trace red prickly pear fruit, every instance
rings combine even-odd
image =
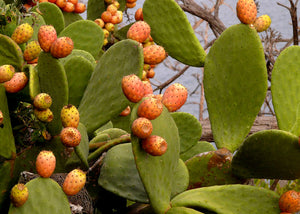
[[[14,185],[12,189],[11,188],[10,197],[12,204],[16,207],[20,207],[27,201],[29,194],[28,188],[23,184],[21,183],[17,183],[19,184]]]
[[[130,101],[135,103],[140,101],[143,98],[144,94],[144,86],[140,78],[134,74],[129,75],[125,76],[122,79],[122,89],[124,94],[127,98]]]
[[[35,108],[34,110],[34,114],[39,121],[40,119],[40,121],[48,123],[52,121],[54,117],[53,112],[48,108],[44,110],[39,110]]]
[[[138,42],[143,43],[150,35],[151,29],[149,25],[144,21],[137,21],[128,29],[127,34],[127,38],[130,39],[134,40]]]
[[[127,106],[120,114],[120,116],[127,116],[131,113],[131,109],[130,106]]]
[[[150,82],[148,81],[142,81],[144,85],[144,93],[145,95],[149,94],[153,94],[153,90]]]
[[[11,93],[16,93],[20,91],[25,88],[25,87],[28,82],[28,78],[24,72],[15,72],[12,78],[8,81],[4,82],[4,84],[3,84],[6,90],[6,92]]]
[[[23,56],[26,61],[29,62],[37,58],[42,50],[38,42],[39,41],[32,41],[28,43],[25,48]]]
[[[3,124],[4,118],[2,111],[0,109],[0,128]]]
[[[268,29],[271,24],[271,18],[267,15],[261,15],[263,16],[259,16],[258,19],[257,17],[254,23],[253,24],[255,28],[257,31],[258,32],[262,32]]]
[[[178,83],[173,83],[175,84],[170,85],[165,91],[162,98],[162,102],[166,107],[169,111],[169,112],[173,112],[177,110],[183,106],[187,99],[188,93],[187,89],[182,85]]]
[[[155,65],[160,63],[165,59],[167,55],[164,48],[162,46],[156,45],[151,45],[143,48],[144,58],[144,63],[149,64]]]
[[[138,8],[135,13],[135,20],[138,21],[143,21],[143,17],[142,8]]]
[[[160,156],[164,154],[167,150],[168,146],[167,143],[164,138],[161,137],[156,135],[152,135],[147,138],[142,140],[142,148],[149,154],[153,156]]]
[[[133,121],[131,128],[132,133],[139,138],[143,139],[149,137],[151,135],[153,128],[151,121],[149,119],[142,117],[140,117]]]
[[[67,147],[74,147],[79,145],[81,140],[81,134],[78,129],[77,129],[73,127],[67,127],[63,128],[60,134],[61,142]]]
[[[61,120],[63,127],[72,127],[77,128],[79,124],[80,118],[78,109],[73,105],[71,104],[67,104],[69,105],[64,106],[61,111]]]
[[[55,169],[56,165],[56,160],[55,156],[52,151],[50,151],[42,150],[38,155],[36,159],[36,168],[37,172],[41,177],[48,178],[52,175]]]
[[[50,95],[46,93],[40,93],[38,94],[34,97],[33,104],[34,107],[40,110],[45,110],[49,108],[52,104],[52,99]]]
[[[126,8],[134,8],[136,6],[136,2],[131,2],[133,3],[126,2]]]
[[[32,26],[27,23],[22,23],[24,24],[19,25],[14,31],[11,37],[17,44],[21,44],[27,42],[32,36],[34,31],[32,27]]]
[[[294,213],[300,211],[300,197],[299,193],[294,190],[289,190],[281,195],[279,199],[279,207],[282,212]]]
[[[77,194],[84,186],[86,182],[86,175],[82,170],[78,169],[75,169],[68,173],[63,183],[63,184],[62,188],[66,195],[71,196]]]
[[[74,45],[72,39],[68,37],[60,37],[55,40],[50,49],[51,55],[56,58],[62,58],[68,56],[72,51],[74,47]]]
[[[55,28],[51,25],[43,25],[39,28],[38,35],[38,41],[40,45],[40,46],[44,52],[50,52],[50,49],[52,45],[57,38],[57,34]]]
[[[0,83],[3,83],[8,81],[11,80],[14,75],[15,71],[14,67],[11,65],[4,65],[0,66]]]
[[[257,8],[255,3],[254,0],[238,0],[237,5],[236,3],[236,8],[237,16],[240,21],[245,24],[250,24],[254,23],[255,20],[257,15]]]
[[[138,108],[137,113],[139,117],[144,117],[150,120],[156,119],[162,112],[163,110],[163,106],[162,102],[153,97],[149,97],[142,101]]]
[[[153,68],[152,68],[148,70],[147,71],[147,78],[153,78],[155,76],[155,72]]]

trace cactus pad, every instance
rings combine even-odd
[[[0,128],[0,148],[1,146],[0,152],[0,156],[9,159],[13,157],[15,155],[16,151],[15,142],[12,129],[11,122],[9,114],[8,104],[5,90],[4,86],[0,84],[0,110],[2,111],[3,117],[3,124]]]
[[[208,186],[229,184],[242,183],[243,181],[235,177],[232,173],[231,165],[232,155],[227,149],[220,149],[216,151],[207,152],[199,154],[188,160],[185,163],[189,171],[190,178],[189,185],[189,189],[191,189]]]
[[[50,53],[41,52],[39,56],[38,64],[37,66],[38,74],[40,82],[40,88],[41,92],[47,93],[51,96],[53,103],[50,108],[54,115],[54,119],[48,124],[49,131],[52,135],[56,135],[60,133],[62,126],[60,116],[60,114],[62,107],[68,104],[68,86],[66,74],[63,66],[61,62],[57,59],[52,57]]]
[[[299,46],[291,46],[282,51],[276,60],[272,73],[271,89],[272,93],[272,100],[274,107],[278,124],[279,129],[286,131],[290,131],[296,121],[297,113],[298,106],[300,102],[300,96],[298,92],[300,89],[300,75],[298,71],[300,64],[299,60],[300,48]]]
[[[29,74],[29,94],[32,101],[36,95],[40,93],[40,89],[38,73],[37,69],[33,66],[28,64],[23,67],[23,71],[24,71]]]
[[[24,205],[18,208],[11,205],[9,212],[9,214],[25,214],[29,213],[34,214],[39,214],[43,213],[45,214],[62,213],[66,214],[70,213],[71,214],[71,210],[69,206],[69,202],[67,197],[60,186],[53,179],[47,178],[43,178],[39,177],[32,180],[26,183],[29,193],[28,199]]]
[[[279,195],[271,190],[261,188],[253,186],[235,184],[233,185],[214,186],[195,189],[186,191],[182,193],[177,196],[171,201],[172,207],[192,207],[195,209],[203,208],[217,213],[223,213],[256,214],[276,214],[280,213],[279,204],[278,206]]]
[[[48,2],[44,2],[40,3],[31,10],[37,12],[38,10],[41,14],[44,20],[47,25],[52,25],[55,29],[57,33],[57,35],[65,28],[65,24],[63,14],[61,9],[55,4]]]
[[[143,16],[145,21],[150,25],[151,29],[151,35],[156,43],[164,47],[167,53],[172,57],[185,64],[198,67],[203,66],[206,54],[195,34],[193,29],[185,14],[178,4],[173,0],[145,0],[143,7]]]
[[[142,181],[144,185],[150,201],[152,207],[156,213],[165,213],[170,206],[170,200],[172,188],[172,180],[167,178],[174,173],[178,165],[180,146],[178,131],[175,123],[172,117],[169,113],[167,109],[164,107],[162,114],[154,120],[151,120],[153,127],[152,135],[157,135],[165,139],[168,144],[168,148],[166,152],[161,156],[152,156],[145,152],[142,148],[140,141],[135,135],[131,135],[133,151],[135,158],[136,164]],[[137,109],[142,100],[137,104],[136,104],[132,110],[131,117],[131,121],[134,121],[137,117]]]
[[[171,114],[175,122],[179,132],[180,142],[180,153],[187,151],[187,150],[195,145],[201,137],[202,131],[202,127],[199,121],[192,115],[188,113],[182,112],[175,112]]]
[[[191,158],[196,155],[205,152],[214,151],[216,150],[214,146],[210,143],[205,141],[199,141],[199,142],[185,152],[180,154],[180,158],[184,161],[189,160],[187,159]]]
[[[104,34],[102,29],[94,22],[89,20],[80,20],[75,22],[74,22],[67,26],[59,35],[59,37],[65,36],[69,37],[73,40],[74,46],[75,49],[79,49],[84,50],[90,53],[95,57],[98,55],[103,45],[104,38]]]
[[[73,49],[73,50],[67,57],[61,58],[60,59],[64,65],[65,60],[66,61],[67,61],[74,56],[81,56],[88,60],[89,61],[91,62],[94,67],[96,66],[96,62],[94,57],[88,52],[83,50],[77,49]]]
[[[80,102],[88,83],[92,73],[94,71],[94,67],[92,63],[90,63],[90,61],[83,57],[76,55],[78,56],[73,56],[64,61],[64,66],[68,82],[69,94],[69,99],[68,103],[78,107]]]
[[[141,76],[143,67],[143,55],[142,49],[137,42],[130,40],[123,40],[110,47],[100,59],[92,75],[89,83],[86,89],[78,109],[81,117],[81,121],[87,128],[89,135],[93,133],[97,128],[106,123],[114,116],[118,114],[128,106],[129,102],[123,93],[121,86],[123,76],[134,74]]]
[[[74,148],[75,152],[83,164],[86,168],[87,170],[89,167],[89,163],[88,165],[87,159],[89,152],[89,141],[85,126],[81,123],[79,123],[78,130],[80,131],[81,135],[81,141],[79,145]]]
[[[13,164],[12,164],[9,161],[1,163],[0,168],[0,181],[1,179],[0,188],[0,210],[3,211],[4,211],[4,207],[7,207],[6,204],[9,203],[9,194],[14,182],[13,180],[12,182],[12,176],[11,178],[13,168]]]
[[[82,16],[80,14],[76,13],[64,12],[63,10],[63,15],[65,24],[65,28],[66,27],[70,24],[74,22],[79,20],[83,20]]]
[[[167,211],[166,214],[179,214],[177,213],[184,214],[202,214],[204,213],[195,210],[191,208],[183,207],[173,207]]]
[[[5,35],[0,34],[0,45],[1,43],[0,50],[0,66],[5,64],[9,64],[14,66],[17,69],[21,70],[21,67],[23,64],[24,63],[22,50],[20,48],[11,38]]]
[[[300,168],[299,164],[300,158],[300,148],[298,142],[298,137],[288,132],[280,130],[265,130],[256,133],[247,138],[233,157],[232,166],[233,173],[244,178],[262,178],[279,179],[292,180],[300,177]]]
[[[239,24],[230,27],[224,31],[211,48],[205,60],[204,87],[210,120],[214,139],[218,148],[224,147],[228,149],[232,152],[237,149],[247,135],[264,101],[267,89],[267,71],[265,61],[264,53],[260,38],[255,30],[244,24]]]
[[[87,19],[90,20],[94,21],[96,19],[101,17],[102,11],[103,13],[106,9],[106,5],[104,0],[89,0],[87,6]]]

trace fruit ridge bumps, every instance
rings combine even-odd
[[[257,15],[257,8],[255,2],[252,0],[239,0],[237,3],[236,8],[237,16],[242,23],[246,24],[250,24],[254,23],[255,20]]]

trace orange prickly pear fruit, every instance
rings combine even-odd
[[[122,89],[124,94],[127,98],[130,101],[135,103],[140,101],[143,98],[144,94],[144,86],[140,78],[134,74],[129,75],[125,76],[122,79]]]
[[[68,56],[72,51],[74,47],[74,45],[72,39],[68,37],[60,37],[55,40],[50,49],[51,55],[56,58],[62,58]]]
[[[42,150],[38,155],[36,159],[36,169],[38,173],[41,177],[48,178],[52,175],[55,169],[56,165],[56,160],[55,156],[52,151],[50,151]]]
[[[135,20],[138,21],[143,21],[143,17],[142,8],[138,8],[135,13]]]
[[[130,106],[127,106],[120,114],[120,116],[127,116],[131,113],[131,109]]]
[[[64,106],[61,111],[61,119],[63,127],[72,127],[77,128],[79,124],[80,118],[78,109],[73,105],[71,104],[67,104],[69,105]]]
[[[11,37],[17,44],[21,44],[27,42],[32,36],[34,31],[32,27],[32,26],[27,23],[22,23],[24,24],[19,25],[14,31]]]
[[[64,12],[70,13],[74,11],[75,9],[75,5],[71,2],[67,1],[66,4],[62,9]]]
[[[170,112],[173,112],[177,110],[183,106],[187,99],[188,93],[188,92],[186,88],[182,85],[178,83],[173,83],[175,84],[170,85],[165,91],[162,98],[162,102]]]
[[[24,72],[15,72],[12,78],[8,81],[4,82],[4,84],[3,84],[6,90],[6,92],[11,93],[16,93],[20,91],[25,88],[25,87],[28,82],[28,78]]]
[[[259,16],[258,19],[257,17],[254,23],[253,24],[255,28],[257,31],[258,32],[262,32],[268,29],[271,24],[271,18],[267,15],[261,15],[263,16]]]
[[[79,2],[76,4],[75,5],[74,13],[84,13],[82,12],[86,11],[86,5],[83,3]]]
[[[152,97],[150,97],[146,99],[139,105],[137,112],[137,115],[140,117],[144,117],[150,120],[154,120],[155,119],[161,114],[163,110],[163,106],[162,102]]]
[[[156,135],[152,135],[142,140],[142,148],[149,154],[153,156],[159,156],[163,155],[166,152],[168,147],[167,143],[164,138],[161,137]]]
[[[141,43],[143,43],[150,35],[151,29],[149,25],[144,21],[137,21],[128,29],[127,34],[127,38],[130,39],[137,41]]]
[[[84,186],[86,182],[86,175],[82,170],[78,169],[75,169],[68,173],[63,183],[63,187],[62,187],[65,194],[70,196],[73,195],[77,194]]]
[[[52,104],[52,99],[50,95],[46,93],[41,93],[37,94],[34,98],[33,103],[34,107],[40,110],[45,110],[51,106]]]
[[[15,207],[19,207],[23,205],[27,200],[29,195],[28,189],[24,184],[20,183],[18,183],[12,188],[10,194],[10,198],[12,203]]]
[[[44,52],[50,52],[50,49],[52,45],[57,38],[57,34],[55,28],[51,25],[43,25],[39,28],[38,35],[38,41],[40,45],[40,46]]]
[[[236,8],[237,16],[242,23],[246,24],[250,24],[254,23],[255,20],[257,15],[257,8],[255,3],[254,0],[238,0],[237,5],[236,3]]]
[[[148,70],[147,71],[147,78],[153,78],[155,76],[155,72],[153,68],[152,68]]]
[[[103,20],[100,18],[98,18],[94,20],[95,23],[102,28],[103,28],[105,24]]]
[[[136,2],[130,3],[126,2],[126,8],[134,8],[136,6]]]
[[[143,139],[149,137],[151,135],[153,128],[151,121],[149,119],[142,117],[140,117],[133,121],[131,128],[132,133],[139,138]]]
[[[279,199],[279,207],[282,212],[294,213],[300,211],[300,197],[299,193],[294,190],[289,190],[281,195]]]
[[[156,45],[151,45],[143,48],[144,58],[144,63],[149,64],[155,65],[161,63],[167,56],[167,55],[164,48],[162,46]]]
[[[64,128],[63,128],[60,134],[61,141],[65,146],[70,147],[74,147],[79,145],[81,140],[81,134],[78,129],[77,129],[73,127],[66,127]]]
[[[11,80],[14,75],[15,71],[14,67],[11,65],[4,65],[0,66],[0,83],[3,83],[8,81]]]
[[[28,43],[25,48],[23,56],[26,61],[31,61],[37,58],[42,50],[38,42],[39,41],[32,41]]]
[[[149,94],[153,94],[153,90],[150,82],[145,80],[143,81],[142,81],[144,85],[144,93],[145,95]]]
[[[106,23],[110,23],[112,16],[112,14],[108,11],[104,11],[101,15],[101,19]]]
[[[40,121],[48,123],[52,121],[54,117],[53,112],[48,108],[44,110],[39,110],[35,108],[34,110],[34,114],[39,121],[40,119]]]

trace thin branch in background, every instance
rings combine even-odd
[[[203,83],[204,73],[204,69],[202,69],[202,79],[201,83],[202,81],[201,88],[200,102],[199,109],[199,121],[203,121],[204,107],[204,100],[205,102],[204,95],[204,88]]]

